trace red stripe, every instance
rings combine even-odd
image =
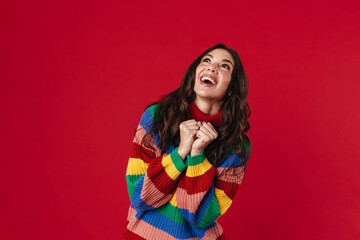
[[[129,222],[130,221],[127,221],[124,232],[124,235],[125,239],[130,240],[147,240],[134,233],[128,230],[127,227],[126,227]]]
[[[177,183],[173,179],[168,176],[162,164],[162,162],[163,156],[161,156],[155,157],[155,153],[150,151],[150,150],[143,148],[142,149],[148,154],[152,156],[153,157],[150,157],[145,154],[141,151],[141,147],[138,143],[133,142],[132,152],[130,157],[135,158],[139,158],[143,160],[145,161],[143,162],[149,163],[149,165],[147,171],[147,176],[152,182],[159,191],[165,194],[167,194],[175,187],[173,186]],[[174,193],[174,191],[171,192]]]
[[[138,143],[134,142],[132,143],[132,147],[130,155],[131,158],[139,158],[143,160],[144,162],[149,163],[150,163],[151,160],[156,157],[154,152],[146,148],[142,147]]]
[[[224,191],[229,198],[232,200],[235,195],[237,191],[237,190],[240,185],[236,183],[227,182],[216,179],[214,182],[216,188],[224,190]]]
[[[209,122],[215,126],[220,126],[223,121],[222,115],[222,111],[219,112],[214,115],[208,115],[202,112],[193,101],[189,105],[192,117],[197,121],[204,121]]]
[[[189,177],[184,174],[179,181],[178,186],[180,188],[181,188],[185,189],[188,194],[193,194],[203,192],[208,190],[211,186],[215,173],[215,169],[212,165],[212,167],[202,175],[194,177]]]
[[[221,236],[220,234],[220,236],[215,239],[217,240],[225,240],[225,237],[223,233]]]
[[[174,187],[177,181],[175,181],[171,178],[169,177],[161,163],[163,158],[164,157],[160,156],[159,157],[152,159],[152,161],[147,170],[147,174],[148,178],[152,181],[156,188],[161,192],[165,194],[168,194]],[[173,190],[172,193],[174,192]]]

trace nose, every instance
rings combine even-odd
[[[208,71],[209,70],[213,72],[216,72],[216,68],[212,65],[209,65],[208,67]]]

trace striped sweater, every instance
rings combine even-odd
[[[141,149],[141,141],[143,137],[150,128],[154,118],[155,104],[144,111],[132,144],[131,153],[127,167],[126,178],[131,205],[129,209],[126,227],[124,234],[126,239],[149,240],[202,239],[206,240],[225,239],[220,225],[216,222],[217,218],[225,213],[231,204],[234,196],[243,178],[242,167],[238,166],[241,161],[240,156],[233,152],[229,154],[223,164],[216,168],[210,163],[203,152],[195,156],[188,155],[183,161],[177,151],[177,146],[170,145],[166,153],[162,154],[159,147],[159,136],[151,136],[151,145],[155,150],[145,148]],[[246,148],[246,158],[248,153]]]

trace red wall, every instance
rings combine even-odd
[[[246,177],[230,209],[220,220],[228,239],[273,240],[302,239],[360,239],[360,163],[360,126],[360,78],[359,69],[360,57],[359,5],[356,1],[254,1],[181,1],[181,3],[148,1],[14,1],[0,2],[0,72],[1,132],[0,199],[1,239],[121,239],[129,203],[126,187],[125,172],[132,139],[132,130],[137,125],[144,107],[178,86],[187,67],[201,52],[219,41],[238,51],[247,72],[249,83],[249,102],[252,108],[250,136],[253,146]]]

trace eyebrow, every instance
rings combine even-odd
[[[222,59],[222,61],[229,62],[233,67],[233,64],[230,60],[226,59]],[[211,56],[209,57],[214,58],[211,54],[207,54],[204,56]]]

